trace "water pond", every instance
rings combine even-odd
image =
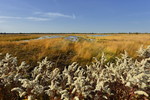
[[[35,40],[46,39],[59,38],[63,37],[64,39],[75,42],[76,41],[80,41],[78,40],[82,39],[90,41],[94,41],[94,39],[89,39],[83,38],[79,36],[68,36],[64,37],[66,36],[56,35],[52,35],[54,36],[43,36],[35,39],[23,40],[26,41]],[[109,35],[86,35],[89,36],[95,37],[104,36],[111,36]]]
[[[72,41],[78,41],[79,39],[79,37],[77,36],[67,36],[69,37],[65,37],[64,39]]]
[[[43,36],[36,39],[44,39],[55,38],[59,38],[64,36],[59,36],[53,35],[55,36]]]

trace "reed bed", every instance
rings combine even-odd
[[[66,36],[78,36],[82,37],[82,39],[78,41],[73,42],[65,39],[63,37],[59,38],[47,39],[36,40],[24,41],[25,38],[31,39],[43,36],[48,36],[49,34],[22,34],[18,35],[11,34],[9,35],[0,35],[0,52],[3,53],[3,57],[6,53],[9,53],[13,55],[13,56],[17,56],[20,63],[25,60],[27,64],[31,64],[32,66],[36,66],[36,62],[41,60],[46,56],[47,56],[49,60],[56,62],[55,66],[67,66],[72,62],[76,61],[77,62],[81,65],[85,65],[90,63],[92,61],[92,57],[96,57],[98,60],[101,56],[103,51],[105,53],[107,58],[111,61],[113,62],[115,56],[119,56],[119,54],[124,52],[125,49],[131,57],[136,58],[137,56],[136,52],[135,51],[143,45],[145,47],[149,45],[150,45],[150,34],[107,34],[110,36],[93,37],[88,34],[57,34],[65,37]],[[91,38],[96,40],[91,41],[85,40],[87,39],[91,39]],[[51,35],[55,35],[56,34],[50,34]]]

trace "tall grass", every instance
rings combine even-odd
[[[60,68],[53,66],[53,62],[49,61],[47,57],[40,62],[38,62],[38,65],[33,68],[24,62],[20,64],[17,63],[17,58],[12,56],[8,54],[2,59],[0,59],[0,100],[21,100],[25,99],[30,100],[149,100],[150,98],[150,68],[150,46],[145,49],[141,47],[137,52],[140,59],[136,59],[136,60],[129,56],[126,52],[119,57],[115,57],[115,62],[106,62],[107,60],[103,53],[100,60],[95,59],[91,64],[84,66],[79,66],[77,62],[74,62],[68,66],[64,67],[60,70]],[[28,69],[32,68],[32,70]]]
[[[91,62],[92,61],[92,57],[96,57],[99,59],[101,56],[102,52],[106,53],[106,57],[111,61],[114,61],[114,57],[117,56],[125,50],[129,53],[129,55],[135,58],[136,54],[135,50],[136,50],[142,45],[145,47],[150,44],[150,34],[111,34],[113,35],[109,34],[111,36],[99,37],[92,37],[88,35],[84,34],[76,34],[74,35],[80,36],[84,38],[93,38],[96,40],[92,41],[82,40],[77,42],[73,42],[66,40],[62,38],[45,39],[41,40],[20,41],[17,40],[21,40],[26,38],[31,39],[31,38],[35,38],[46,35],[44,34],[22,34],[20,35],[0,35],[0,52],[4,54],[3,55],[7,53],[11,53],[13,56],[17,56],[19,58],[19,62],[25,61],[29,64],[36,66],[36,62],[42,59],[46,56],[48,56],[49,60],[56,62],[55,66],[69,65],[71,61],[72,62],[76,61],[80,63],[82,65],[84,65]],[[72,35],[74,34],[60,34],[66,36]]]

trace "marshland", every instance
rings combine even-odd
[[[91,99],[98,100],[146,100],[150,99],[149,95],[150,95],[149,89],[150,89],[150,50],[150,34],[138,33],[130,33],[118,34],[120,33],[91,34],[87,33],[83,34],[77,34],[70,34],[0,34],[0,77],[0,100],[8,100],[8,96],[12,100],[21,100],[25,99],[32,100],[58,100],[62,99],[67,100],[93,100]]]
[[[124,52],[125,49],[129,54],[131,56],[136,59],[137,55],[135,51],[139,49],[142,45],[146,48],[150,43],[150,34],[102,34],[98,35],[94,34],[4,34],[6,35],[1,34],[0,37],[0,51],[4,56],[7,52],[18,58],[19,62],[25,61],[28,64],[35,66],[37,61],[39,61],[46,57],[48,57],[49,60],[54,61],[56,66],[58,67],[63,65],[64,66],[68,65],[75,61],[82,65],[85,65],[90,63],[93,59],[94,56],[98,59],[100,58],[102,53],[104,52],[107,56],[108,60],[113,61],[115,56],[119,56],[119,54]]]
[[[0,0],[0,100],[150,100],[150,24],[150,0]]]

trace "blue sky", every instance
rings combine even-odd
[[[0,32],[101,32],[99,33],[108,32],[150,32],[150,0],[0,0]]]

